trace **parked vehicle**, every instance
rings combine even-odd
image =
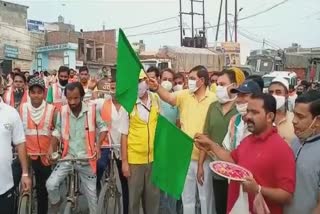
[[[264,82],[264,92],[267,92],[268,88],[270,85],[272,81],[275,77],[282,77],[288,81],[289,85],[297,86],[297,74],[295,72],[291,71],[275,71],[265,75],[262,77]]]
[[[223,69],[224,63],[224,54],[211,50],[203,48],[178,47],[177,47],[165,46],[159,49],[159,51],[151,53],[146,53],[142,52],[139,56],[143,66],[146,71],[150,66],[154,66],[160,69],[168,68],[172,68],[176,72],[187,72],[197,65],[202,65],[206,67],[209,72],[220,71]]]

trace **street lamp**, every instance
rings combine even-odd
[[[234,32],[233,31],[231,35],[231,29],[230,31],[229,29],[231,36],[232,39],[233,32],[234,34],[235,32],[235,42],[237,42],[238,26],[238,18],[240,13],[243,9],[244,8],[239,8],[241,9],[237,10],[235,15],[231,13],[229,13],[226,15],[233,16],[234,18]]]

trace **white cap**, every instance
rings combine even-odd
[[[283,85],[288,91],[289,89],[289,83],[285,78],[281,77],[275,77],[272,81],[272,83],[279,83]]]

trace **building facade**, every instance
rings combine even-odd
[[[43,33],[29,32],[26,26],[27,14],[28,7],[21,5],[7,2],[3,1],[0,1],[0,72],[6,73],[10,72],[14,68],[19,68],[23,71],[30,71],[33,66],[35,53],[37,47],[45,45],[45,38]]]

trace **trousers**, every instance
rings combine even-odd
[[[84,192],[85,197],[86,196],[88,203],[90,214],[96,214],[97,204],[96,178],[96,176],[92,170],[89,164],[84,165],[82,164],[76,164],[75,169],[79,175]],[[55,168],[46,183],[49,199],[52,204],[57,204],[60,200],[60,190],[59,192],[60,185],[65,179],[72,170],[72,165],[68,162],[60,162]]]

